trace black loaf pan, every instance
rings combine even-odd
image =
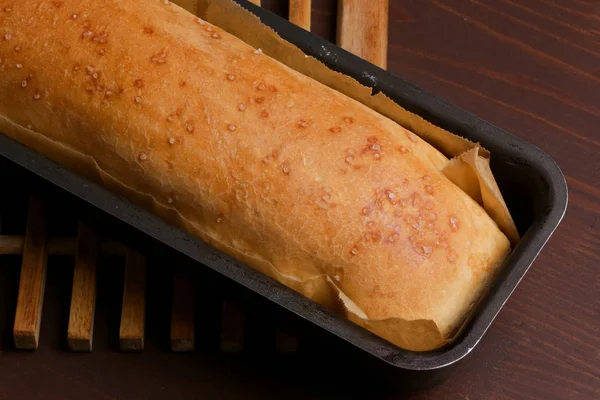
[[[484,145],[492,153],[491,166],[522,236],[521,241],[508,259],[499,277],[477,307],[466,328],[457,340],[440,350],[421,353],[405,351],[344,319],[328,312],[315,303],[163,221],[159,218],[98,186],[62,168],[4,135],[0,135],[0,155],[94,206],[95,212],[102,211],[104,222],[111,220],[120,226],[121,238],[127,242],[140,240],[161,242],[271,301],[280,314],[299,321],[313,335],[321,335],[325,344],[314,356],[310,374],[315,377],[319,368],[325,368],[328,376],[343,374],[345,382],[380,382],[412,387],[431,386],[441,381],[478,343],[563,217],[567,204],[567,187],[563,174],[551,158],[534,146],[430,94],[261,8],[240,0],[241,4],[287,40],[335,70],[350,76],[362,83],[386,94],[401,106],[441,127]],[[107,219],[105,212],[119,219]]]

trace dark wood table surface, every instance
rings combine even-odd
[[[389,71],[471,112],[542,148],[558,162],[568,181],[571,201],[564,220],[477,348],[443,384],[418,393],[387,393],[385,398],[442,399],[600,399],[600,159],[600,0],[390,0]],[[73,355],[63,350],[68,314],[69,272],[50,266],[40,348],[34,353],[13,351],[7,343],[0,353],[0,399],[93,399],[281,398],[356,397],[352,383],[333,378],[329,384],[318,387],[292,379],[281,380],[247,362],[198,348],[193,354],[173,354],[152,343],[162,340],[165,328],[149,318],[147,350],[140,354],[121,354],[111,349],[109,337],[116,326],[109,315],[119,304],[118,284],[108,283],[99,293],[94,353]],[[313,0],[313,32],[334,41],[335,37],[336,0]],[[0,257],[1,308],[14,307],[19,260]],[[3,311],[0,323],[5,343],[10,341],[10,312]],[[284,16],[287,11],[282,0],[263,0],[264,6]],[[155,314],[166,306],[150,299],[149,304]]]

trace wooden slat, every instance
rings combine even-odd
[[[388,29],[388,19],[389,7],[388,0],[338,0],[338,7],[337,38],[338,45],[351,52],[384,69],[387,67]]]
[[[13,332],[15,347],[19,349],[37,349],[41,322],[46,278],[46,230],[45,205],[39,197],[34,196],[30,199],[29,206],[22,264],[16,312]]]
[[[108,255],[119,256],[125,256],[127,255],[129,250],[128,247],[121,243],[112,241],[107,241],[102,244],[101,248],[102,252],[108,254]]]
[[[291,335],[285,331],[277,327],[276,336],[276,353],[285,355],[290,354],[297,352],[298,347],[298,341],[296,337]]]
[[[77,237],[57,237],[57,238],[49,238],[46,247],[47,255],[74,255],[75,252]],[[22,255],[25,238],[21,235],[0,235],[0,255]],[[128,247],[120,243],[112,241],[106,241],[101,244],[101,252],[107,254],[115,256],[125,256]]]
[[[289,21],[309,31],[311,30],[311,0],[290,0],[289,5]]]
[[[129,249],[126,254],[126,262],[124,286],[120,331],[120,348],[124,351],[141,351],[144,347],[145,304],[146,272],[146,259],[143,255],[132,249]]]
[[[172,313],[171,324],[171,350],[175,352],[181,352],[192,351],[194,348],[194,282],[190,278],[179,275],[175,275],[173,282]]]
[[[0,255],[18,255],[22,254],[25,240],[25,237],[21,235],[4,235],[0,237]]]
[[[250,2],[259,6],[261,5],[261,0],[249,0]]]
[[[99,253],[99,243],[98,236],[94,228],[80,221],[78,229],[77,245],[73,281],[73,285],[68,330],[68,346],[73,351],[91,352],[92,350],[96,295],[96,266]]]
[[[238,303],[230,300],[224,300],[223,303],[221,325],[221,332],[220,345],[221,351],[228,353],[237,353],[242,351],[244,347],[244,326],[245,318],[243,310]]]

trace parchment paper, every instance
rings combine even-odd
[[[481,205],[514,245],[520,240],[511,216],[502,197],[489,165],[490,153],[478,144],[440,128],[399,106],[381,92],[373,96],[372,89],[364,86],[352,78],[332,70],[316,59],[306,55],[296,46],[282,39],[270,28],[261,23],[259,19],[231,0],[175,0],[174,2],[207,21],[218,26],[287,66],[357,100],[415,133],[450,158],[442,170],[447,177]],[[450,337],[444,337],[433,320],[407,320],[396,318],[381,320],[372,320],[324,274],[307,281],[290,280],[273,269],[268,274],[293,289],[333,310],[340,312],[352,321],[403,348],[415,351],[429,350],[443,346],[453,340],[463,327],[457,329]],[[331,293],[337,294],[336,298],[331,298]],[[462,327],[469,317],[465,316]]]

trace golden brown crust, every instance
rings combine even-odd
[[[508,241],[482,208],[439,172],[449,162],[442,154],[413,134],[361,104],[286,67],[219,29],[164,1],[132,0],[100,0],[20,1],[4,12],[7,2],[0,0],[0,130],[32,147],[60,163],[81,172],[141,204],[211,244],[327,306],[339,306],[339,289],[370,319],[433,320],[445,337],[460,325],[471,306],[511,249]]]

